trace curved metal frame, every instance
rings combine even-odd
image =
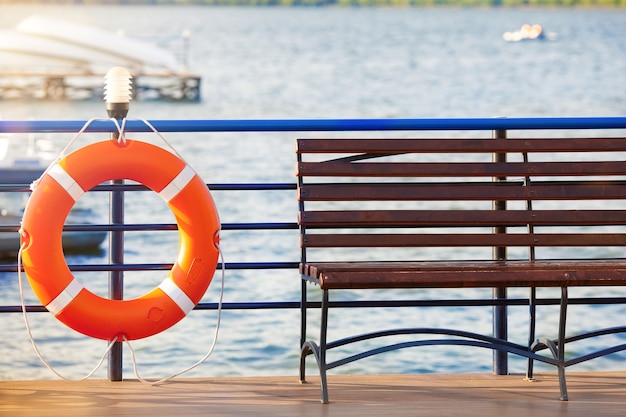
[[[595,352],[566,360],[565,355],[565,346],[569,343],[599,336],[626,332],[626,326],[615,327],[597,330],[565,338],[565,333],[568,298],[567,288],[563,286],[561,295],[560,318],[557,339],[540,338],[527,346],[494,337],[467,331],[441,328],[408,328],[390,329],[356,335],[329,342],[327,340],[329,301],[329,290],[323,290],[321,309],[320,339],[319,344],[311,340],[303,340],[301,344],[300,361],[300,383],[306,383],[306,357],[311,355],[315,357],[320,375],[321,402],[325,404],[329,402],[327,375],[328,370],[362,359],[379,354],[401,349],[420,346],[449,345],[479,347],[518,355],[529,359],[528,380],[532,380],[532,364],[534,360],[556,366],[558,374],[561,401],[567,401],[568,397],[565,371],[566,367],[599,357],[626,350],[626,344],[609,347]],[[426,335],[426,334],[452,336],[456,339],[424,339],[390,344],[371,349],[330,362],[327,361],[327,352],[335,348],[367,340],[402,335]],[[302,300],[303,316],[303,331],[306,332],[306,287],[303,286]],[[537,354],[540,350],[549,349],[552,357]],[[302,280],[304,286],[307,281]]]

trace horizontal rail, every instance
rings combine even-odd
[[[92,272],[115,271],[142,271],[165,270],[169,270],[173,267],[173,263],[139,263],[135,264],[127,263],[122,264],[72,264],[68,265],[69,269],[74,272]],[[224,269],[229,270],[234,270],[255,269],[259,270],[266,269],[297,269],[300,263],[295,261],[291,262],[228,262],[224,264]],[[0,264],[0,272],[16,272],[16,265]],[[218,262],[217,267],[218,270],[222,268],[222,264]]]
[[[505,299],[439,299],[417,300],[397,300],[335,301],[328,302],[331,308],[393,308],[416,307],[481,307],[504,306],[528,306],[529,300],[524,298],[509,298]],[[300,309],[300,301],[269,301],[267,302],[223,302],[221,308],[225,310],[283,309]],[[626,304],[626,297],[602,297],[594,298],[583,297],[567,299],[569,305],[595,305]],[[536,305],[546,306],[559,305],[561,299],[553,298],[540,298],[536,300]],[[219,303],[199,303],[193,310],[218,310]],[[22,306],[6,306],[0,306],[0,313],[22,313]],[[26,312],[45,312],[49,311],[42,305],[26,305]],[[311,308],[321,308],[321,302],[312,301],[307,304]]]
[[[413,131],[492,130],[581,129],[626,129],[626,117],[613,116],[611,117],[555,117],[533,118],[422,118],[400,119],[291,119],[261,120],[149,120],[150,124],[160,132],[231,132],[328,131],[388,131],[409,130]],[[10,121],[0,121],[0,133],[76,132],[84,127],[86,120],[56,120]],[[86,130],[88,132],[117,132],[117,127],[112,120],[94,120]],[[140,120],[126,120],[125,132],[151,132],[150,127]]]
[[[226,184],[222,183],[216,184],[206,184],[211,191],[268,191],[297,190],[296,182],[292,183],[236,183]],[[122,185],[114,184],[101,184],[89,190],[90,191],[108,192],[113,191],[150,191],[148,187],[138,184],[126,184]],[[22,184],[0,184],[0,192],[26,192],[31,191],[29,187]]]
[[[125,224],[121,225],[111,224],[96,224],[74,225],[68,225],[64,226],[63,230],[68,231],[168,231],[177,230],[177,224],[157,224],[144,223],[140,224]],[[294,230],[299,228],[296,222],[284,222],[280,223],[223,223],[220,230]],[[21,226],[18,225],[0,225],[0,232],[17,232]]]

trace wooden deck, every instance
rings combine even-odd
[[[386,417],[405,416],[451,417],[456,416],[506,417],[525,416],[582,416],[586,417],[623,416],[626,409],[626,373],[568,373],[570,402],[558,401],[558,384],[555,374],[539,374],[536,382],[525,382],[520,375],[498,376],[488,374],[364,375],[329,375],[330,404],[324,405],[319,402],[319,386],[316,379],[305,385],[298,384],[297,377],[271,377],[180,379],[158,386],[151,386],[137,381],[111,382],[100,380],[90,380],[79,382],[55,381],[0,381],[0,416],[70,417],[75,416],[148,416],[152,417],[169,416],[290,416],[382,416]]]

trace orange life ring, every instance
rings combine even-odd
[[[200,300],[209,286],[217,266],[220,223],[215,205],[206,185],[184,161],[166,150],[144,142],[128,139],[122,143],[112,140],[95,143],[79,149],[66,156],[44,174],[30,197],[23,217],[21,235],[23,266],[33,290],[41,302],[62,322],[75,330],[91,337],[108,340],[123,336],[130,340],[144,338],[158,333],[172,326],[186,316]],[[180,240],[179,253],[174,266],[160,285],[141,297],[128,300],[112,300],[98,296],[81,285],[70,271],[63,253],[61,236],[65,220],[76,201],[83,193],[106,180],[127,179],[144,184],[166,200],[177,222]]]

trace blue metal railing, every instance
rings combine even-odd
[[[614,116],[612,117],[564,117],[542,118],[427,118],[405,119],[295,119],[261,120],[151,120],[150,122],[159,132],[274,132],[337,131],[392,131],[405,130],[409,131],[448,130],[482,130],[486,131],[501,130],[604,129],[624,129],[626,124],[626,117]],[[0,132],[20,133],[63,132],[77,132],[85,125],[85,120],[48,121],[34,120],[32,121],[0,121]],[[91,132],[117,132],[113,121],[95,120],[86,131]],[[149,127],[141,120],[128,120],[124,129],[128,132],[150,132]]]
[[[150,120],[150,124],[160,132],[341,132],[388,131],[488,131],[533,130],[591,130],[626,129],[626,117],[558,117],[554,118],[457,118],[413,119],[316,119],[272,120]],[[66,133],[79,131],[86,124],[84,120],[31,120],[25,121],[0,121],[0,133]],[[527,299],[503,299],[496,297],[491,300],[412,300],[405,303],[412,306],[492,306],[501,310],[494,317],[494,334],[506,334],[506,312],[502,315],[502,307],[527,304]],[[139,264],[118,263],[113,258],[108,265],[70,265],[70,269],[77,271],[108,271],[118,281],[110,284],[113,294],[122,283],[119,279],[123,271],[146,270],[169,270],[172,265],[163,263]],[[209,184],[211,191],[284,191],[291,192],[296,189],[295,177],[293,182],[283,183],[225,183]],[[176,224],[101,224],[66,226],[66,230],[105,230],[113,233],[134,230],[176,230]],[[221,225],[223,231],[254,230],[298,230],[295,222],[232,222]],[[224,264],[227,269],[297,269],[298,259],[286,259],[272,262],[233,262]],[[224,303],[223,309],[295,309],[300,307],[298,299],[288,301]],[[122,379],[121,349],[113,349],[109,363],[109,379],[116,380]],[[142,185],[122,184],[109,184],[95,187],[94,191],[111,192],[130,192],[146,189]],[[85,132],[117,132],[117,126],[110,120],[95,120],[89,126]],[[363,302],[341,301],[332,304],[343,307],[385,307],[385,301]],[[140,120],[126,120],[125,132],[151,132],[150,127]],[[615,298],[602,300],[585,298],[571,301],[579,304],[610,303],[626,303],[626,298]],[[17,192],[28,192],[28,186],[24,184],[0,185],[0,193]],[[494,360],[494,370],[506,369],[506,355],[495,355]],[[111,207],[112,218],[123,219],[123,204]],[[21,312],[21,306],[0,306],[0,313],[12,313]],[[18,264],[0,264],[0,272],[15,272]],[[212,310],[217,308],[217,303],[200,303],[196,308],[200,310]],[[113,238],[110,250],[112,254],[122,250],[123,241],[116,242]],[[0,226],[0,232],[17,232],[19,225]],[[41,305],[28,305],[27,310],[31,312],[42,312],[47,310]],[[557,299],[542,299],[537,304],[559,304]],[[296,217],[296,202],[292,218]]]

